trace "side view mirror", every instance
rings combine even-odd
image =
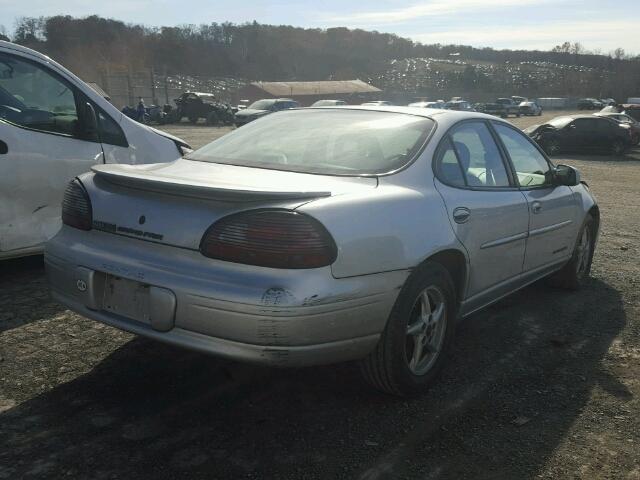
[[[573,186],[577,186],[581,180],[579,171],[573,167],[566,165],[558,165],[555,169],[555,177],[557,185]]]
[[[96,112],[90,102],[86,102],[85,107],[85,112],[84,125],[85,135],[89,138],[98,138],[99,141],[98,122]]]

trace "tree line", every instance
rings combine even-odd
[[[610,87],[611,95],[636,95],[632,90],[640,85],[640,57],[629,57],[621,48],[608,54],[588,52],[578,43],[566,42],[548,51],[500,50],[459,45],[423,44],[392,34],[344,28],[308,29],[289,26],[252,23],[236,24],[228,22],[170,27],[147,27],[95,16],[76,18],[69,16],[25,17],[17,20],[12,37],[14,42],[39,50],[60,62],[82,77],[97,78],[97,72],[107,69],[125,68],[133,71],[150,68],[168,75],[183,74],[198,76],[225,76],[267,81],[375,78],[387,70],[391,60],[413,58],[448,58],[505,64],[528,62],[546,62],[595,70],[621,79]],[[478,81],[478,89],[484,84]]]

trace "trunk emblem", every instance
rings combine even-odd
[[[140,225],[144,224],[146,222],[146,218],[143,214],[142,216],[140,216],[138,221]]]

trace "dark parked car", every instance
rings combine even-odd
[[[612,119],[620,123],[621,125],[626,126],[630,129],[631,139],[631,145],[638,145],[640,142],[640,122],[634,118],[624,113],[608,112],[600,112],[593,115]]]
[[[300,105],[296,101],[284,98],[278,99],[262,99],[255,102],[248,106],[246,109],[236,112],[235,117],[235,126],[241,126],[263,116],[274,112],[289,109],[296,108]]]
[[[630,130],[617,122],[608,118],[583,115],[557,117],[542,125],[534,125],[524,130],[533,139],[551,156],[564,152],[605,152],[615,155],[622,155],[630,145],[631,141]]]
[[[577,104],[578,110],[591,110],[600,109],[604,107],[604,105],[601,101],[594,98],[585,98],[579,100]]]
[[[184,117],[188,118],[190,122],[195,123],[201,118],[205,118],[208,125],[217,125],[221,123],[225,125],[231,125],[234,121],[234,109],[229,105],[218,100],[213,94],[197,92],[185,92],[179,98],[174,100],[177,106],[176,113],[176,121],[180,122]]]

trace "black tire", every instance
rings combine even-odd
[[[549,282],[552,286],[572,290],[576,290],[580,288],[585,284],[589,277],[594,252],[595,238],[596,234],[594,218],[588,213],[578,235],[571,259],[563,268],[549,277]],[[584,239],[585,231],[588,236],[586,243],[589,250],[585,252],[584,247],[585,244]]]
[[[614,156],[620,156],[624,154],[626,150],[626,146],[624,142],[621,140],[614,140],[611,146],[611,154]]]
[[[199,118],[200,117],[195,116],[191,116],[187,118],[189,119],[189,120],[192,124],[196,124],[198,122]]]
[[[401,290],[388,319],[387,324],[375,349],[364,359],[359,362],[362,375],[367,382],[375,388],[384,392],[400,396],[407,396],[425,391],[444,366],[453,340],[456,315],[456,294],[453,282],[449,273],[441,264],[434,262],[426,262],[413,272]],[[442,324],[438,322],[429,325],[439,325],[431,330],[427,327],[420,328],[418,324],[424,325],[415,309],[421,309],[419,303],[425,294],[429,296],[429,292],[441,300],[437,303],[433,302],[429,310],[436,310],[428,317],[430,322],[440,310]],[[425,351],[422,367],[426,369],[418,374],[411,369],[418,369],[419,365],[410,368],[411,359],[406,358],[411,351],[412,359],[417,349],[417,343],[421,343],[420,352]],[[432,349],[430,337],[436,337],[438,348]],[[409,335],[408,330],[418,325],[418,332]],[[411,349],[407,343],[412,342]]]

